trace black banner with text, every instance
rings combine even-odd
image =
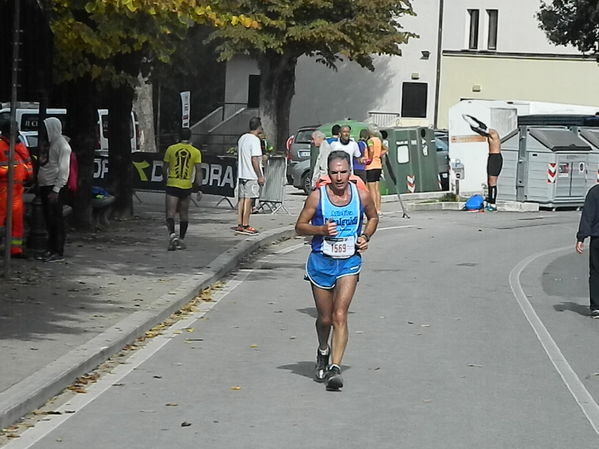
[[[201,166],[203,173],[201,190],[203,193],[230,197],[236,196],[234,192],[237,178],[237,158],[207,155],[203,155]],[[159,153],[131,152],[133,171],[133,186],[134,190],[165,191],[165,185],[163,177],[163,155]],[[108,156],[96,156],[94,160],[94,166],[93,181],[94,185],[104,186],[109,171]]]

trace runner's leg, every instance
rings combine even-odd
[[[334,294],[334,289],[323,289],[311,284],[314,299],[317,311],[316,328],[320,350],[328,348],[328,342],[331,330]]]
[[[175,234],[175,226],[174,222],[177,208],[178,204],[178,198],[172,195],[165,194],[165,198],[166,216],[166,221],[169,234]]]
[[[190,196],[188,196],[179,200],[180,229],[179,238],[184,239],[187,231],[189,219],[189,214]]]
[[[354,295],[356,288],[358,279],[356,275],[342,277],[338,279],[334,291],[334,296],[332,316],[333,333],[332,344],[332,353],[331,364],[335,364],[341,366],[342,359],[344,354],[348,339],[348,326],[347,322],[348,314],[348,310]]]

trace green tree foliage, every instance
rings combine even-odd
[[[132,210],[132,194],[130,170],[129,120],[134,86],[139,72],[143,65],[150,66],[157,61],[168,63],[178,43],[185,38],[188,30],[195,24],[209,24],[217,27],[235,23],[236,26],[258,26],[256,22],[248,17],[217,11],[218,0],[46,0],[45,4],[50,18],[50,25],[54,35],[54,79],[59,82],[75,83],[83,79],[103,88],[104,104],[110,109],[109,130],[110,162],[109,182],[111,191],[116,195],[115,210],[116,215],[129,215]],[[73,92],[79,101],[70,102],[69,107],[84,108],[86,100],[90,109],[95,109],[95,105],[86,98],[81,98],[77,92]],[[94,148],[84,148],[89,152]]]
[[[581,52],[599,56],[599,3],[595,0],[555,0],[551,2],[543,2],[537,15],[541,28],[552,43],[563,45],[575,45]]]
[[[301,55],[313,56],[331,68],[345,58],[373,71],[373,54],[401,55],[400,45],[405,43],[415,34],[403,31],[399,21],[403,15],[414,15],[409,0],[232,0],[226,6],[228,10],[255,17],[260,27],[235,27],[233,21],[218,28],[211,37],[219,42],[220,59],[227,60],[238,54],[249,55],[256,60],[261,72],[260,101],[260,114],[267,134],[277,149],[281,149],[288,134],[290,105],[294,92],[296,64]]]
[[[172,139],[177,139],[181,123],[181,108],[179,92],[187,90],[191,91],[191,123],[195,123],[221,105],[224,97],[225,75],[226,66],[224,62],[217,62],[213,43],[205,42],[207,38],[214,28],[206,25],[199,25],[192,28],[189,32],[186,39],[180,42],[170,59],[171,63],[153,63],[151,82],[155,88],[160,85],[160,89],[155,89],[154,93],[157,98],[160,90],[160,129],[163,136],[160,140],[162,148],[173,143]]]

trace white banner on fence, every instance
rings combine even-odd
[[[182,128],[190,128],[190,91],[184,91],[180,92],[182,111],[182,117],[181,124]]]

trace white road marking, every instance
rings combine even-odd
[[[97,382],[87,387],[85,394],[77,394],[66,403],[55,409],[60,415],[48,415],[30,428],[21,433],[19,438],[10,441],[1,449],[28,449],[59,427],[108,390],[153,356],[171,340],[179,336],[184,329],[191,328],[195,322],[203,317],[218,303],[242,283],[255,269],[239,269],[233,277],[225,282],[221,288],[215,290],[212,296],[212,301],[198,303],[198,310],[186,318],[176,322],[161,334],[149,340],[147,344],[133,353],[123,364],[119,364],[109,372],[101,375]],[[305,246],[303,243],[275,251],[275,255],[267,255],[258,260],[258,264],[268,258],[278,254],[285,254]]]
[[[533,308],[522,287],[519,278],[524,269],[536,259],[554,253],[573,249],[569,246],[537,253],[526,258],[516,265],[509,274],[509,283],[512,291],[521,309],[555,368],[594,430],[599,436],[599,407],[592,396],[588,391],[568,362]]]
[[[283,254],[287,254],[300,248],[302,248],[308,246],[304,243],[300,243],[302,244],[297,244],[289,247],[287,248],[282,249],[275,252],[276,255]]]
[[[400,225],[402,226],[383,227],[381,227],[377,228],[377,232],[380,231],[392,230],[397,229],[410,228],[414,228],[417,226],[413,225]]]

